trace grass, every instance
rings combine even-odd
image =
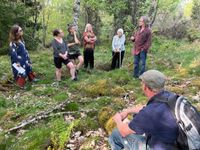
[[[38,83],[32,84],[28,83],[26,90],[21,90],[10,84],[12,73],[10,67],[9,56],[0,56],[0,84],[8,90],[0,92],[0,131],[0,149],[34,149],[38,150],[50,145],[54,140],[54,148],[59,147],[63,148],[63,143],[67,142],[72,130],[80,130],[84,132],[97,129],[101,126],[107,126],[108,129],[111,125],[104,125],[109,118],[101,118],[101,121],[98,120],[99,113],[107,107],[112,109],[113,113],[124,108],[126,104],[122,97],[129,94],[129,98],[136,103],[145,103],[146,98],[142,92],[140,81],[135,79],[132,77],[133,65],[133,58],[130,51],[132,45],[126,45],[126,52],[122,68],[113,71],[109,71],[111,55],[110,45],[106,45],[102,46],[97,46],[95,53],[95,68],[91,72],[81,68],[79,75],[79,82],[74,82],[70,80],[70,76],[66,68],[63,66],[62,82],[57,87],[52,84],[55,78],[55,69],[52,56],[52,50],[42,50],[33,52],[30,54],[33,64],[33,68],[40,80]],[[194,95],[199,91],[200,87],[199,77],[200,73],[200,60],[199,62],[200,52],[199,43],[190,43],[183,41],[170,40],[162,37],[154,37],[151,49],[148,55],[147,64],[147,69],[157,69],[163,72],[168,76],[169,80],[167,84],[167,89],[183,94],[191,98]],[[76,118],[75,123],[71,126],[64,121],[62,117],[50,118],[35,125],[29,126],[22,130],[21,133],[5,135],[4,132],[8,129],[15,126],[16,124],[30,116],[53,107],[59,103],[68,99],[73,100],[73,103],[69,103],[63,111],[74,111],[92,109],[96,109],[98,112],[91,112],[79,122],[80,113]],[[183,88],[181,87],[188,81],[192,82]],[[62,140],[62,143],[57,142]]]

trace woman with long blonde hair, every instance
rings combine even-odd
[[[90,69],[93,69],[94,67],[94,55],[95,43],[97,39],[93,31],[92,25],[88,23],[85,28],[85,32],[83,33],[84,45],[84,67],[87,68],[88,68],[88,64],[90,65]]]

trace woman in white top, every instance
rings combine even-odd
[[[125,51],[125,37],[123,29],[122,30],[121,28],[117,30],[117,35],[114,36],[112,42],[112,60],[111,69],[120,68],[122,65],[122,63]]]

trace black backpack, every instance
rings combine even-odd
[[[168,98],[159,98],[152,100],[155,102],[163,102],[167,104],[168,104],[169,107],[177,122],[179,129],[179,134],[176,142],[177,146],[180,150],[200,150],[200,114],[197,110],[184,96],[180,96],[172,92]]]

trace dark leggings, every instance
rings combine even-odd
[[[121,55],[120,57],[120,52],[112,52],[112,60],[111,69],[120,68],[122,65],[122,63],[125,51],[121,51]],[[121,61],[120,59],[121,56]]]
[[[88,63],[90,65],[90,69],[93,69],[94,67],[94,49],[90,48],[88,48],[84,50],[84,67],[87,68],[88,68]]]

